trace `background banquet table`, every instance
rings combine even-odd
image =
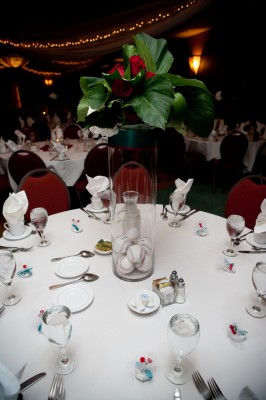
[[[220,149],[222,137],[217,141],[205,140],[196,136],[186,136],[184,137],[186,145],[186,151],[193,151],[198,152],[204,155],[206,161],[210,161],[213,159],[221,159]],[[247,171],[251,172],[254,165],[257,153],[259,149],[265,142],[265,140],[260,140],[258,141],[249,141],[247,150],[243,159],[243,163],[247,170]]]
[[[265,254],[240,254],[231,261],[235,263],[236,273],[224,272],[224,256],[222,250],[229,242],[224,218],[199,211],[183,222],[181,228],[173,229],[159,216],[163,206],[157,205],[155,269],[151,278],[138,282],[126,282],[113,275],[111,255],[96,255],[88,260],[89,272],[98,274],[100,278],[96,282],[74,284],[93,291],[94,299],[87,309],[72,314],[73,331],[68,347],[78,358],[78,365],[75,371],[63,377],[67,400],[101,400],[106,398],[116,400],[172,399],[175,385],[167,380],[164,373],[165,361],[175,358],[165,338],[167,325],[174,313],[186,312],[194,315],[200,323],[201,334],[198,346],[185,360],[192,371],[199,370],[205,379],[214,377],[228,400],[239,399],[241,390],[247,385],[254,392],[258,400],[265,400],[266,386],[265,374],[266,366],[266,343],[265,338],[266,318],[258,319],[251,317],[244,307],[257,299],[251,278],[252,269],[257,261],[265,261]],[[0,361],[15,373],[27,361],[22,380],[44,370],[48,375],[23,393],[25,400],[47,399],[53,376],[53,360],[58,351],[37,330],[39,312],[52,306],[56,290],[48,290],[49,285],[67,281],[54,273],[55,264],[50,261],[53,257],[75,254],[84,249],[93,250],[97,240],[111,238],[111,226],[87,217],[83,211],[78,209],[49,216],[45,235],[52,243],[44,249],[36,246],[39,239],[35,234],[18,241],[12,241],[1,238],[0,245],[35,245],[28,253],[14,253],[19,271],[24,264],[34,269],[32,277],[25,279],[15,276],[12,288],[23,296],[18,304],[7,308],[0,318]],[[187,301],[183,304],[174,304],[159,308],[151,314],[141,315],[131,310],[127,304],[135,289],[152,289],[152,280],[169,276],[174,268],[185,281]],[[140,355],[152,357],[153,380],[142,383],[134,377],[134,365]],[[246,341],[240,343],[232,341],[228,335],[228,325],[234,322],[248,332]],[[192,380],[179,386],[184,400],[202,400]],[[197,235],[196,231],[199,221],[205,221],[209,235],[202,237]],[[78,219],[83,229],[82,233],[75,233],[70,229],[73,218]],[[0,301],[6,293],[5,285],[0,285]],[[250,250],[250,246],[245,240],[238,248]]]
[[[88,147],[84,152],[84,147],[83,143],[78,141],[78,139],[67,139],[70,146],[66,153],[67,159],[65,160],[58,160],[54,159],[56,154],[54,151],[51,155],[48,149],[49,142],[36,142],[35,144],[40,149],[35,153],[42,158],[46,165],[46,167],[54,171],[63,179],[67,186],[73,186],[76,182],[80,176],[83,171],[84,165],[84,161],[87,155],[91,148],[92,147]],[[0,152],[0,173],[4,173],[7,169],[8,159],[12,153],[10,151],[2,155]],[[15,191],[17,190],[17,186],[13,179],[9,176],[10,183],[13,190]],[[96,144],[101,142],[101,140],[93,142]],[[42,150],[43,147],[46,150]]]

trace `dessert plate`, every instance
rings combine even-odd
[[[160,299],[158,295],[153,291],[142,289],[138,290],[136,290],[130,297],[128,301],[128,305],[131,310],[137,313],[142,314],[148,314],[153,312],[159,308],[160,304]],[[140,296],[142,295],[147,296],[151,301],[152,299],[152,306],[150,306],[146,305],[144,309],[140,310],[136,307],[135,302],[134,300],[135,296]]]
[[[80,311],[86,308],[90,305],[92,301],[94,296],[93,292],[90,288],[86,288],[79,286],[75,286],[73,287],[63,288],[56,293],[53,299],[53,305],[64,305],[68,307],[73,313]]]
[[[54,268],[54,272],[59,276],[65,278],[72,278],[80,276],[87,271],[88,271],[89,267],[83,259],[76,257],[69,257],[67,258],[62,260],[55,264]]]
[[[21,235],[15,236],[11,234],[8,230],[5,230],[3,233],[3,237],[8,240],[19,240],[23,239],[27,237],[31,234],[32,230],[32,228],[28,226],[25,226],[25,230],[23,234]]]
[[[266,244],[258,243],[254,240],[254,233],[250,233],[246,238],[246,240],[250,245],[258,247],[265,249],[266,249]]]
[[[109,242],[110,244],[110,240],[108,241],[102,240],[98,242],[97,243],[94,248],[94,251],[99,254],[103,255],[107,255],[112,253],[112,249],[110,249],[108,245],[106,249],[104,249],[104,244],[105,242]],[[100,244],[103,243],[102,248],[97,247],[98,244]]]
[[[108,208],[103,207],[100,209],[94,209],[91,204],[89,204],[84,208],[87,210],[94,213],[100,213],[108,210],[106,209]]]

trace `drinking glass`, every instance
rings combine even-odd
[[[70,321],[71,312],[69,308],[62,305],[58,305],[51,308],[45,311],[42,317],[41,333],[44,335],[49,342],[56,345],[60,349],[61,353],[60,355],[56,357],[53,367],[55,372],[61,374],[69,374],[76,368],[77,364],[77,359],[67,354],[66,349],[69,340],[71,335],[72,329],[72,325]]]
[[[17,303],[21,300],[21,296],[13,293],[11,291],[11,286],[16,270],[16,261],[14,256],[12,252],[8,251],[0,251],[0,281],[7,286],[8,291],[8,295],[2,300],[2,303],[7,306],[9,306],[13,305]]]
[[[107,218],[104,220],[103,221],[104,223],[109,224],[111,223],[110,210],[110,192],[108,189],[100,194],[100,197],[104,208],[105,207],[108,211]]]
[[[232,257],[237,255],[238,251],[234,248],[234,240],[239,236],[240,236],[243,231],[245,227],[245,220],[242,216],[233,214],[227,218],[226,223],[226,228],[228,233],[230,237],[230,242],[231,246],[225,249],[223,249],[223,253],[228,256]]]
[[[166,376],[172,383],[177,384],[183,384],[187,382],[190,378],[191,373],[189,371],[182,361],[183,357],[191,353],[197,346],[199,341],[200,333],[200,327],[199,323],[196,318],[189,314],[181,313],[173,316],[168,324],[167,331],[167,338],[169,343],[173,350],[176,355],[176,360],[169,362],[165,367],[165,372]]]
[[[173,192],[172,194],[171,192],[169,199],[169,203],[173,211],[174,215],[174,219],[169,224],[169,226],[176,228],[181,226],[181,224],[177,217],[178,213],[182,208],[184,206],[185,200],[185,196],[182,194],[178,192]]]
[[[47,240],[44,235],[44,229],[46,226],[48,219],[48,214],[46,209],[42,207],[38,207],[31,210],[30,215],[31,224],[35,227],[38,233],[41,238],[40,243],[39,241],[38,246],[43,247],[50,245],[50,241]]]
[[[252,281],[256,291],[257,295],[257,300],[256,304],[250,305],[246,307],[246,311],[253,317],[262,318],[266,316],[266,309],[265,305],[261,305],[262,299],[266,294],[266,263],[262,262],[257,262],[252,272]]]

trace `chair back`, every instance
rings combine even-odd
[[[248,140],[245,134],[241,132],[235,131],[234,131],[225,136],[221,143],[220,150],[221,154],[221,158],[223,162],[227,162],[235,164],[243,164],[243,158],[247,150],[248,146]]]
[[[147,169],[140,164],[136,162],[129,162],[121,166],[114,177],[113,188],[117,196],[116,202],[120,203],[123,202],[123,198],[122,194],[126,191],[135,191],[139,192],[138,203],[148,203],[152,200],[151,197],[151,178],[149,173]]]
[[[231,189],[228,194],[225,202],[224,213],[225,218],[232,214],[238,214],[243,216],[245,220],[245,224],[249,229],[253,229],[255,225],[257,217],[261,211],[261,205],[262,201],[266,198],[266,177],[262,177],[259,175],[249,175],[239,180]]]
[[[70,196],[69,191],[65,183],[57,173],[46,168],[38,168],[27,173],[22,179],[18,187],[17,192],[24,190],[27,196],[29,204],[28,209],[25,215],[26,219],[30,222],[30,210],[36,207],[44,207],[50,215],[61,212],[70,210]]]
[[[255,174],[258,173],[262,176],[266,176],[266,141],[259,149],[257,153],[254,165],[253,170]]]
[[[89,151],[84,161],[84,170],[85,174],[91,177],[94,177],[98,175],[109,177],[108,153],[108,144],[104,143],[99,143]]]
[[[39,168],[46,168],[44,161],[35,153],[31,151],[27,150],[21,150],[16,151],[12,153],[8,161],[7,169],[9,174],[16,184],[18,186],[25,174],[34,169]]]
[[[83,129],[82,128],[79,124],[75,123],[69,123],[63,130],[63,136],[66,140],[66,138],[71,139],[77,139],[79,138],[78,133],[78,131],[81,131],[81,133]]]

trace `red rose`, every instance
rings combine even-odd
[[[145,357],[140,357],[140,362],[143,363],[145,362]]]
[[[123,109],[123,113],[124,113],[126,119],[131,123],[138,123],[140,122],[140,118],[137,115],[132,107],[127,107]]]
[[[156,76],[156,74],[152,72],[147,71],[145,74],[146,78],[147,79],[151,77]]]
[[[124,78],[124,66],[121,64],[119,63],[117,64],[107,73],[111,74],[115,72],[117,69],[118,71],[122,78],[123,76]]]
[[[141,70],[146,68],[146,66],[144,62],[140,56],[131,56],[129,60],[130,60],[130,64],[131,72],[132,76],[136,76]]]
[[[125,98],[129,97],[132,92],[132,88],[129,82],[121,79],[115,79],[112,86],[112,90],[115,96],[119,97],[120,98]]]

